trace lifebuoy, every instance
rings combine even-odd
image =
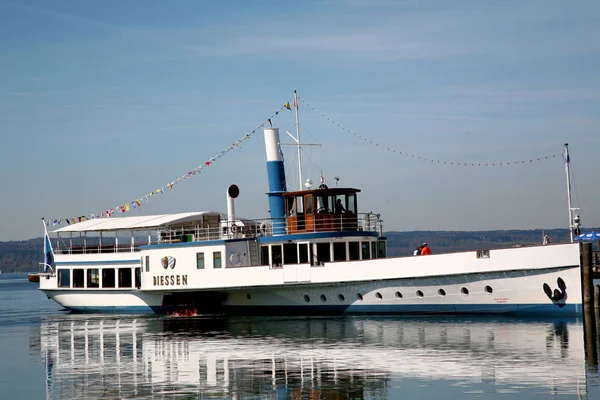
[[[232,253],[230,256],[230,264],[234,266],[242,264],[240,253]]]
[[[271,231],[271,223],[268,221],[263,221],[260,226],[260,232],[263,236],[267,236],[270,235]]]
[[[238,228],[239,228],[236,224],[232,224],[230,228],[231,232],[234,234],[238,232]]]

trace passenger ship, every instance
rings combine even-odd
[[[54,258],[43,265],[47,272],[40,274],[40,289],[51,299],[72,312],[156,313],[305,313],[309,314],[350,313],[451,313],[580,314],[582,301],[579,246],[574,243],[504,249],[489,249],[414,257],[388,257],[380,214],[358,212],[358,189],[321,187],[292,192],[287,190],[278,128],[264,129],[269,189],[270,218],[263,220],[242,219],[235,214],[235,203],[241,191],[236,184],[227,187],[227,213],[201,212],[146,216],[92,219],[57,229],[54,250],[47,235],[46,243]]]

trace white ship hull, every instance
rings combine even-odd
[[[278,314],[290,313],[311,314],[317,313],[384,314],[459,314],[496,313],[548,315],[578,314],[581,310],[581,293],[578,289],[580,274],[579,267],[537,271],[515,271],[494,273],[470,274],[441,277],[396,279],[381,281],[360,282],[348,284],[321,285],[263,290],[230,292],[225,306],[229,311],[244,314],[253,312],[260,313],[270,312]],[[575,284],[562,303],[551,302],[542,289],[545,282],[556,287],[556,282],[559,277]],[[485,292],[486,285],[492,288],[492,293]],[[463,288],[467,288],[468,294],[463,294]]]
[[[475,314],[520,314],[575,315],[581,313],[582,295],[578,244],[571,244],[500,250],[492,250],[487,259],[477,259],[475,252],[446,254],[424,257],[406,257],[347,262],[337,262],[316,266],[305,264],[284,265],[280,267],[258,266],[197,270],[193,262],[182,262],[187,258],[192,259],[202,246],[188,244],[169,248],[167,252],[179,260],[176,269],[167,271],[163,269],[141,273],[140,288],[121,289],[96,289],[58,288],[56,279],[40,279],[41,288],[48,296],[67,309],[77,312],[149,313],[166,312],[173,309],[166,299],[173,294],[185,297],[203,296],[201,302],[196,304],[201,310],[204,303],[220,303],[210,311],[221,313],[335,314],[349,313],[442,314],[454,313]],[[125,267],[127,261],[107,260],[104,254],[85,255],[89,266],[98,266],[108,262]],[[559,279],[564,283],[564,296],[557,300],[551,299],[544,290],[545,284],[553,291],[559,289]],[[159,258],[166,253],[164,248],[158,247],[141,251],[142,257]],[[57,263],[82,263],[83,255],[57,256]],[[75,256],[81,261],[72,261]]]
[[[96,291],[84,290],[79,291],[75,290],[52,290],[50,291],[45,291],[49,297],[63,307],[73,312],[90,313],[109,313],[132,314],[148,314],[159,313],[163,311],[163,295],[158,293],[146,293],[138,291],[112,291],[100,290]]]

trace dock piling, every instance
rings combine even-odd
[[[582,243],[580,246],[581,263],[582,271],[581,269],[582,287],[582,301],[583,309],[586,310],[593,309],[595,303],[594,298],[593,272],[592,265],[592,243]]]

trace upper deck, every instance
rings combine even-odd
[[[52,231],[56,236],[54,250],[56,254],[82,254],[135,252],[140,250],[140,246],[184,242],[209,242],[257,238],[271,236],[275,239],[278,235],[274,235],[274,224],[285,224],[284,235],[291,234],[338,232],[372,232],[382,236],[383,225],[378,215],[372,213],[360,214],[356,213],[356,197],[357,189],[319,189],[284,194],[290,203],[289,214],[283,222],[273,219],[245,219],[237,218],[230,222],[226,215],[215,212],[201,212],[146,216],[95,219],[71,225]],[[334,205],[339,198],[345,211]]]

